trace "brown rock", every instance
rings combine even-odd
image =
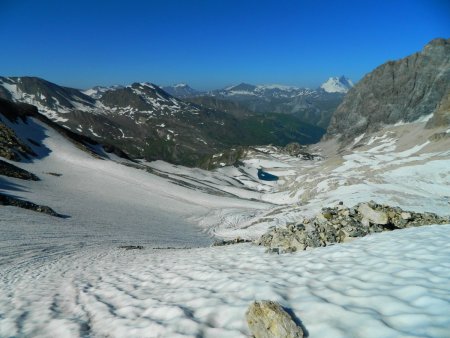
[[[304,335],[302,328],[297,325],[291,317],[278,303],[271,301],[254,301],[249,307],[246,313],[246,317],[249,328],[252,334],[256,338],[302,338]]]

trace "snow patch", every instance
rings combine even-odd
[[[355,145],[361,141],[365,135],[365,133],[364,133],[360,135],[354,139],[353,145]]]

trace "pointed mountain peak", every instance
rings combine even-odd
[[[349,79],[343,75],[339,77],[331,77],[325,82],[320,86],[325,92],[332,93],[347,93],[349,89],[353,87],[353,82]]]

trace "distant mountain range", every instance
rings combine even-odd
[[[99,142],[113,145],[122,149],[131,157],[150,160],[161,159],[174,163],[195,166],[201,165],[212,155],[222,150],[241,145],[273,144],[284,145],[290,142],[299,142],[305,144],[317,142],[324,133],[324,129],[308,124],[293,116],[281,116],[277,119],[271,114],[240,116],[239,118],[229,112],[216,108],[207,107],[173,97],[156,85],[149,83],[134,83],[128,86],[98,87],[83,91],[58,85],[36,77],[0,77],[0,97],[11,101],[27,103],[36,106],[41,113],[72,131],[89,137]]]
[[[175,97],[183,98],[197,96],[221,96],[225,97],[242,96],[252,96],[269,99],[270,98],[291,98],[301,96],[316,94],[320,94],[321,92],[332,93],[337,93],[346,94],[353,86],[353,82],[345,76],[338,77],[331,77],[316,89],[302,88],[291,86],[275,84],[267,85],[254,85],[246,83],[242,83],[224,88],[210,91],[201,91],[194,89],[187,84],[183,83],[162,87],[163,90]]]
[[[353,85],[352,81],[344,76],[339,77],[331,77],[318,88],[312,89],[281,85],[255,85],[243,83],[225,88],[206,92],[197,91],[185,84],[163,87],[166,91],[177,97],[185,99],[197,104],[213,109],[219,106],[228,106],[230,112],[238,116],[245,115],[249,113],[280,113],[293,115],[305,122],[325,128],[328,126],[331,115],[341,102],[345,94]],[[225,102],[234,102],[234,105]]]

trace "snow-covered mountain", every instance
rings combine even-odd
[[[347,93],[353,86],[354,85],[352,81],[344,76],[339,76],[341,77],[331,77],[320,86],[321,89],[328,93]]]
[[[58,121],[63,122],[67,120],[65,116],[77,110],[94,113],[98,112],[98,108],[95,99],[76,89],[59,86],[46,80],[34,77],[0,77],[0,97],[17,102],[28,103],[36,106],[43,114],[52,119]]]
[[[162,87],[162,89],[171,95],[175,97],[180,98],[192,97],[203,94],[199,91],[192,88],[189,85],[182,83],[178,84],[177,84],[170,86],[166,86]]]
[[[87,112],[98,115],[113,114],[131,116],[139,112],[155,117],[182,114],[198,114],[198,108],[173,97],[152,83],[136,83],[126,86],[96,87],[83,91],[72,88],[63,87],[36,77],[0,77],[0,97],[18,102],[28,103],[34,105],[51,119],[64,121],[66,117],[75,111]]]
[[[234,85],[221,89],[212,90],[207,92],[203,92],[193,89],[188,85],[183,83],[171,86],[161,87],[167,92],[175,97],[186,98],[200,96],[211,96],[224,98],[228,98],[234,100],[245,99],[253,97],[267,100],[278,99],[291,99],[303,96],[313,98],[324,95],[324,93],[332,93],[345,94],[353,85],[352,81],[344,76],[339,77],[331,77],[317,89],[303,88],[279,84],[270,84],[256,85],[245,83]]]

